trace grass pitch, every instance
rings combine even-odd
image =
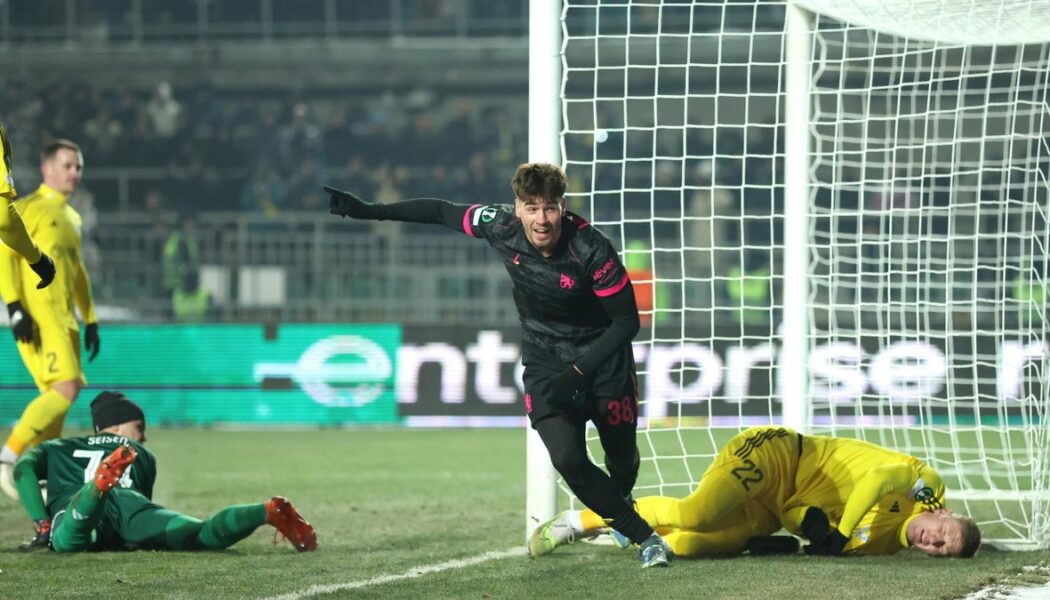
[[[524,432],[520,430],[422,430],[374,429],[249,432],[168,429],[149,431],[148,445],[159,458],[155,500],[169,508],[201,518],[228,504],[258,502],[276,494],[288,496],[317,529],[320,547],[316,554],[297,554],[283,539],[274,547],[271,527],[264,527],[228,551],[207,553],[144,552],[61,555],[45,552],[25,554],[12,550],[31,533],[28,520],[18,504],[0,497],[0,598],[256,598],[286,594],[324,598],[786,598],[952,599],[1021,570],[1024,565],[1050,563],[1050,552],[1012,553],[983,550],[972,561],[936,560],[908,551],[892,557],[838,559],[800,556],[677,561],[670,569],[642,571],[633,552],[579,543],[534,561],[519,554],[461,566],[477,556],[523,547],[524,479]],[[415,568],[443,564],[444,570],[401,578]],[[312,586],[329,586],[335,592],[312,595]]]

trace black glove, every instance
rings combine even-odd
[[[98,323],[88,323],[85,328],[85,348],[89,353],[89,362],[94,361],[100,350],[100,340],[98,332]]]
[[[849,539],[836,530],[832,530],[820,543],[812,543],[804,547],[804,551],[808,555],[833,556],[840,556]]]
[[[809,507],[806,512],[802,521],[801,526],[802,533],[810,542],[817,543],[822,542],[831,531],[830,523],[825,513],[820,509],[816,507]]]
[[[809,507],[804,516],[801,526],[803,534],[811,543],[803,548],[806,554],[811,555],[837,556],[841,554],[846,544],[848,539],[831,526],[826,514],[817,507]]]
[[[330,213],[336,215],[358,219],[378,219],[378,210],[376,205],[365,202],[351,193],[328,186],[324,186],[323,189],[330,194]]]
[[[35,534],[33,538],[19,546],[19,550],[24,552],[42,549],[47,549],[49,545],[51,529],[51,523],[48,519],[39,520],[34,523],[35,529]]]
[[[30,265],[33,270],[40,278],[36,288],[41,289],[48,286],[54,279],[56,273],[56,269],[54,263],[50,257],[41,252],[41,257],[39,261]]]
[[[12,331],[16,340],[27,343],[33,341],[35,334],[34,322],[30,314],[24,309],[19,301],[15,301],[7,305],[10,321]]]
[[[568,407],[576,404],[582,389],[586,382],[586,378],[574,365],[570,365],[567,369],[549,380],[544,388],[544,392],[551,405],[557,407]]]

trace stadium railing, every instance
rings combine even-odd
[[[504,268],[485,244],[434,226],[389,223],[358,223],[305,212],[282,212],[277,219],[234,212],[207,212],[194,216],[202,285],[212,291],[213,307],[208,319],[214,321],[303,321],[392,322],[415,324],[513,325],[517,318]],[[97,262],[88,265],[99,303],[123,309],[124,318],[143,321],[163,321],[171,318],[171,294],[163,289],[163,249],[169,235],[178,228],[174,214],[152,215],[143,212],[102,213],[87,242],[96,248]],[[733,318],[740,308],[724,294],[732,275],[728,270],[702,285],[698,281],[662,282],[657,290],[665,309],[658,324],[692,327]],[[994,280],[951,289],[952,305],[958,309],[951,317],[992,321],[1003,313],[994,309],[998,302],[1010,301],[1003,286]],[[860,318],[844,304],[841,312],[818,313],[815,318],[845,320]],[[773,276],[771,292],[776,299],[781,282]],[[914,290],[902,289],[898,301],[905,302]],[[657,252],[656,261],[679,259]],[[689,311],[677,310],[688,296]]]

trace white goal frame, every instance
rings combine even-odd
[[[814,238],[814,181],[821,182],[815,173],[823,159],[816,135],[821,107],[819,93],[830,91],[822,82],[814,85],[814,73],[824,67],[815,56],[816,35],[826,36],[825,29],[816,30],[814,24],[828,18],[856,24],[848,18],[863,13],[866,7],[877,6],[871,11],[910,9],[907,0],[886,0],[887,7],[872,4],[867,0],[783,0],[786,13],[783,34],[782,115],[783,157],[783,207],[782,270],[777,274],[783,284],[776,306],[782,313],[778,332],[780,348],[776,363],[776,392],[770,392],[780,405],[774,419],[803,432],[826,430],[820,398],[814,399],[809,388],[818,348],[810,357],[810,342],[820,335],[821,323],[810,323],[816,301],[811,300],[812,287],[817,290],[822,283],[811,271],[814,255],[823,247]],[[551,162],[573,168],[572,152],[566,158],[565,136],[581,132],[569,129],[569,105],[565,104],[568,67],[564,23],[568,7],[562,0],[530,0],[529,111],[529,160]],[[968,10],[944,26],[952,32],[939,39],[925,37],[921,25],[907,23],[884,30],[890,36],[969,47],[977,45],[1050,43],[1050,26],[1039,24],[1050,18],[1050,0],[998,0],[998,16],[993,1],[971,3]],[[949,503],[994,502],[1005,499],[1029,502],[1031,512],[1022,519],[1008,524],[1012,534],[1028,538],[985,540],[1006,549],[1029,549],[1050,547],[1050,499],[1046,493],[1046,447],[1028,447],[1028,462],[1010,463],[1011,477],[1019,472],[1031,480],[1005,489],[983,489],[980,484],[963,489],[949,488]],[[527,430],[527,476],[526,535],[555,515],[560,501],[558,477],[536,432]],[[1050,413],[1039,412],[1031,421],[1025,421],[1025,435],[1043,446],[1050,437]],[[941,16],[935,0],[915,0],[915,14]],[[947,417],[951,422],[949,446],[956,450],[963,445],[955,424],[956,408],[951,408]],[[1050,356],[1045,354],[1038,369],[1040,381],[1050,369]],[[1041,238],[1033,247],[1046,247],[1046,231],[1032,229],[1027,232]],[[923,421],[919,425],[924,444],[942,432],[927,431]],[[978,425],[979,460],[989,460]],[[1005,438],[1016,431],[1006,421],[998,427]],[[1038,341],[1047,347],[1047,325],[1044,320]],[[595,124],[594,142],[602,143],[607,136]],[[1048,407],[1046,397],[1035,397],[1038,412]],[[1016,7],[1039,5],[1034,16]],[[942,444],[920,445],[920,449],[941,450]],[[1039,160],[1044,160],[1048,142],[1044,140]],[[1045,378],[1042,393],[1050,390],[1050,377]],[[645,426],[644,419],[639,428],[640,446]],[[853,435],[849,426],[842,426],[845,435]],[[1002,340],[1003,330],[997,324],[995,331]],[[814,381],[813,394],[818,394],[819,381]],[[1016,82],[1002,89],[1020,89]],[[885,234],[877,240],[894,241]],[[661,493],[666,480],[660,474]],[[683,482],[672,479],[673,485],[681,486]],[[878,35],[885,33],[879,21]],[[832,84],[831,93],[840,91]],[[836,148],[841,137],[835,135]],[[1050,104],[1044,110],[1050,116]],[[880,323],[879,335],[885,334]],[[732,32],[740,37],[741,29]],[[655,98],[663,98],[657,90]]]

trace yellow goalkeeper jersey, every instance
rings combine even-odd
[[[823,510],[830,521],[849,540],[843,553],[870,554],[891,554],[910,545],[904,533],[907,522],[922,512],[943,507],[945,490],[940,474],[920,459],[860,440],[817,436],[805,436],[795,482],[795,491],[782,508],[782,523],[792,534],[801,535],[801,521],[808,507],[813,506]]]
[[[14,202],[13,206],[42,251],[52,257],[56,266],[56,278],[50,286],[41,290],[36,289],[38,278],[26,261],[17,260],[17,255],[7,247],[0,248],[0,294],[6,304],[19,299],[40,327],[52,326],[75,330],[79,329],[74,310],[74,303],[87,323],[97,322],[89,280],[81,257],[80,216],[74,208],[67,204],[67,196],[42,183],[35,192]]]

